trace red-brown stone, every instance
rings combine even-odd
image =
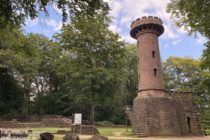
[[[131,36],[137,40],[138,51],[138,73],[139,77],[138,82],[138,96],[134,99],[132,111],[126,111],[133,126],[134,132],[140,136],[166,136],[195,135],[202,135],[202,131],[196,114],[195,106],[193,103],[192,94],[184,92],[173,92],[164,90],[162,77],[162,73],[158,40],[158,36],[159,36],[165,31],[160,18],[156,17],[149,16],[136,19],[131,25]]]

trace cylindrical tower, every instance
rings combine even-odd
[[[139,91],[149,90],[162,89],[163,89],[162,71],[161,69],[160,54],[159,50],[158,37],[164,32],[164,28],[162,24],[162,20],[157,17],[149,16],[148,17],[144,17],[136,19],[131,25],[131,29],[130,34],[133,38],[137,39],[138,49],[138,87]]]
[[[134,99],[132,111],[130,111],[128,115],[133,127],[134,132],[140,136],[176,136],[185,135],[188,133],[192,133],[199,134],[200,132],[196,125],[195,118],[192,114],[194,114],[193,110],[190,111],[190,107],[192,110],[192,101],[187,94],[187,98],[181,94],[180,95],[170,94],[172,92],[164,90],[162,76],[159,47],[158,42],[158,37],[164,32],[164,28],[160,19],[157,17],[148,16],[150,17],[143,17],[136,20],[131,24],[131,30],[130,34],[133,38],[137,39],[138,45],[138,73],[139,77],[138,84],[138,96]],[[181,106],[186,106],[182,109],[180,109]],[[184,99],[184,105],[182,100],[182,99]],[[185,104],[188,102],[189,100],[189,104]]]

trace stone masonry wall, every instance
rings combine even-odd
[[[160,135],[165,136],[181,135],[179,124],[177,118],[177,114],[175,106],[174,107],[175,101],[171,98],[166,96],[158,97],[151,97],[139,96],[134,100],[133,111],[134,119],[136,123],[136,126],[134,126],[134,130],[137,134],[140,133],[144,133],[149,136],[156,136]]]
[[[193,99],[191,93],[185,93],[171,92],[156,90],[150,90],[146,91],[141,91],[134,101],[133,108],[132,117],[132,121],[133,128],[135,133],[139,135],[150,136],[171,136],[192,135],[202,135],[201,127],[200,127],[195,108],[193,104]]]

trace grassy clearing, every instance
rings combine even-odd
[[[132,130],[129,126],[126,131],[126,128],[120,128],[104,127],[98,127],[98,129],[101,135],[110,136],[114,136],[119,134],[126,135],[132,135],[133,133],[132,134]],[[43,127],[41,128],[32,128],[33,132],[38,133],[46,132],[55,133],[59,130],[64,130],[68,131],[71,129],[69,128],[55,128],[47,127]]]
[[[128,136],[135,137],[135,135],[133,135],[132,130],[130,127],[126,130],[126,128],[119,128],[103,127],[98,127],[98,129],[101,135],[108,136]],[[65,130],[69,131],[71,129],[69,128],[54,128],[48,127],[45,127],[41,128],[32,128],[33,132],[35,133],[39,133],[46,132],[55,133],[59,130]],[[55,135],[55,136],[54,140],[63,140],[63,135]],[[88,140],[83,138],[82,138],[81,140]],[[36,135],[36,139],[37,138],[40,136]]]
[[[205,130],[208,136],[209,134],[210,136],[210,129],[206,129],[208,130]]]
[[[126,128],[118,128],[104,127],[98,127],[98,129],[101,135],[110,136],[114,136],[119,134],[126,135],[132,135],[133,133],[132,134],[132,129],[130,128],[129,127],[126,131]]]
[[[119,128],[103,127],[97,127],[97,128],[99,131],[101,135],[108,136],[123,136],[134,137],[136,136],[132,133],[132,129],[129,127],[126,131],[126,128]],[[69,128],[57,128],[47,127],[43,127],[41,128],[31,128],[33,131],[33,137],[38,140],[39,138],[39,133],[48,132],[52,133],[56,133],[59,130],[64,130],[68,131],[71,129]],[[63,140],[63,135],[55,135],[55,136],[54,140]],[[86,138],[81,138],[81,140],[88,140],[88,138],[84,137]],[[110,140],[112,140],[111,138]]]

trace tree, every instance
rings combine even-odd
[[[172,17],[174,17],[179,28],[180,27],[184,27],[190,34],[193,33],[199,33],[205,37],[206,37],[207,41],[204,45],[207,47],[203,50],[203,53],[201,61],[201,67],[205,72],[205,79],[203,83],[203,86],[207,87],[210,87],[210,75],[207,73],[210,73],[210,25],[210,20],[209,22],[210,14],[210,4],[209,0],[190,1],[188,0],[171,0],[167,7],[167,11],[171,13]],[[209,88],[208,88],[207,89],[209,94],[210,90]]]
[[[125,92],[127,93],[126,97],[127,99],[126,103],[128,104],[126,105],[131,105],[133,104],[133,100],[136,96],[136,94],[138,90],[138,80],[137,63],[137,49],[136,45],[130,45],[130,44],[126,46],[126,59],[125,63],[126,69],[125,68],[126,77],[127,77],[125,81],[126,82],[125,85]]]
[[[167,6],[167,11],[171,13],[172,17],[174,17],[178,26],[181,27],[182,25],[186,29],[191,33],[199,32],[201,34],[205,36],[209,41],[210,35],[210,20],[209,22],[210,14],[210,5],[209,0],[190,1],[188,0],[171,0],[169,4]]]
[[[193,92],[193,95],[194,99],[197,103],[198,107],[198,111],[200,114],[201,121],[203,126],[205,129],[210,127],[209,125],[210,119],[209,121],[210,103],[210,97],[209,86],[206,86],[209,81],[208,77],[209,73],[201,68],[201,61],[186,57],[184,58],[173,57],[169,57],[166,62],[163,63],[164,80],[166,89],[170,90],[179,91],[186,91]]]
[[[16,115],[22,112],[22,108],[24,99],[24,90],[15,78],[9,72],[7,68],[1,68],[0,66],[0,101],[1,99],[0,106],[0,116],[5,118],[6,119],[10,119],[14,117]]]
[[[173,57],[169,57],[165,63],[163,63],[164,78],[165,84],[166,89],[172,90],[189,91],[195,91],[199,89],[198,87],[199,85],[198,83],[200,82],[201,78],[202,71],[200,67],[200,62],[199,60],[195,60],[191,58],[185,57],[186,58]]]
[[[90,17],[85,14],[81,15],[83,16],[73,18],[71,24],[63,28],[61,33],[56,36],[57,41],[60,43],[65,53],[69,54],[68,57],[72,66],[71,71],[72,73],[71,78],[73,78],[73,87],[74,92],[81,95],[82,102],[89,102],[91,112],[90,117],[93,124],[95,120],[95,108],[97,108],[97,104],[100,104],[100,99],[105,98],[109,96],[110,98],[120,91],[120,83],[123,77],[123,73],[120,71],[123,66],[124,47],[124,43],[118,40],[121,38],[116,34],[112,32],[108,29],[110,21],[109,17],[105,16],[102,14],[97,14],[92,17]]]
[[[202,61],[203,65],[202,67],[203,69],[207,69],[210,73],[210,54],[209,56],[210,48],[210,40],[209,42],[210,36],[210,20],[209,22],[210,14],[210,5],[209,0],[194,1],[182,0],[171,0],[171,1],[167,6],[167,12],[170,12],[172,16],[175,19],[178,26],[179,27],[183,27],[190,33],[197,33],[197,32],[206,37],[207,41],[205,44],[206,48],[203,50]]]
[[[30,94],[32,91],[31,85],[37,73],[37,69],[39,64],[39,52],[33,40],[30,36],[31,35],[24,35],[21,30],[22,29],[16,28],[10,29],[8,25],[6,28],[0,30],[1,35],[0,40],[0,49],[1,47],[0,56],[0,68],[5,69],[7,70],[11,77],[15,79],[17,82],[20,87],[21,85],[24,90],[24,103],[22,111],[23,114],[23,112],[27,114],[29,111],[29,104]]]
[[[81,13],[88,13],[90,16],[95,13],[101,10],[108,10],[109,8],[107,3],[102,0],[51,0],[17,0],[19,1],[13,0],[2,0],[0,4],[0,28],[5,27],[5,25],[9,24],[14,25],[19,25],[24,23],[25,19],[29,17],[29,18],[33,19],[37,17],[38,17],[39,12],[44,11],[45,14],[48,15],[48,7],[52,7],[55,6],[62,11],[63,22],[64,20],[65,22],[68,18],[68,14],[73,15],[77,15]]]

